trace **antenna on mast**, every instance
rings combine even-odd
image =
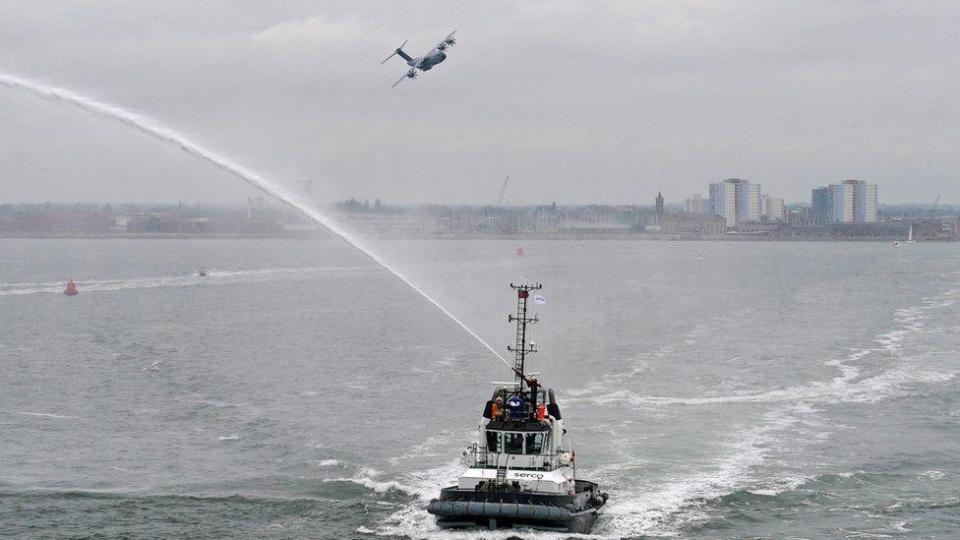
[[[538,283],[531,285],[524,284],[518,285],[511,284],[511,288],[517,291],[517,310],[516,315],[508,315],[508,322],[517,322],[516,341],[514,346],[508,346],[507,350],[515,353],[515,360],[513,368],[517,378],[518,387],[522,395],[524,384],[530,385],[535,392],[536,383],[532,379],[528,379],[525,374],[525,365],[526,355],[538,352],[533,342],[527,343],[527,325],[536,323],[539,319],[535,316],[531,318],[527,316],[527,303],[531,291],[542,289],[542,284]]]

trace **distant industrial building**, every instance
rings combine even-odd
[[[661,228],[661,232],[667,234],[677,234],[700,235],[716,236],[725,234],[727,229],[727,220],[722,216],[705,213],[685,213],[671,214],[664,216]]]
[[[831,223],[877,223],[877,186],[863,181],[850,179],[830,186],[832,207]]]
[[[762,214],[762,206],[760,184],[751,184],[748,180],[740,179],[727,179],[723,181],[710,184],[710,206],[712,213],[722,216],[726,219],[727,226],[731,227],[743,222],[760,221]]]

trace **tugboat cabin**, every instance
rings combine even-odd
[[[468,453],[468,471],[459,478],[457,488],[461,490],[479,491],[505,483],[518,492],[534,492],[558,494],[569,494],[575,491],[575,479],[569,467],[573,462],[573,453],[563,448],[563,427],[558,406],[553,395],[538,388],[535,380],[530,380],[531,389],[521,390],[516,385],[512,388],[498,388],[485,406],[483,416],[488,421],[480,423],[478,440]]]

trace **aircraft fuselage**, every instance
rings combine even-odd
[[[445,60],[447,56],[445,52],[436,50],[423,57],[418,67],[418,68],[424,71],[426,71]],[[408,65],[412,66],[416,65],[416,59],[408,61]]]

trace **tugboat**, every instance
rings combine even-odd
[[[485,529],[522,528],[573,533],[589,533],[608,497],[596,483],[576,478],[575,453],[567,444],[560,408],[552,389],[544,389],[534,375],[525,371],[526,356],[536,352],[535,344],[527,339],[527,326],[539,321],[537,317],[528,317],[527,302],[532,291],[540,290],[543,285],[511,285],[517,293],[517,315],[508,315],[508,321],[517,323],[516,345],[507,349],[515,354],[513,369],[517,379],[510,383],[499,383],[485,406],[479,428],[479,440],[464,451],[464,461],[468,468],[458,479],[456,484],[441,490],[439,498],[433,499],[427,508],[441,528],[481,528]]]
[[[198,276],[201,277],[205,277],[208,275],[208,271],[206,267],[201,267],[198,271]]]
[[[78,290],[74,281],[72,280],[68,280],[64,292],[65,295],[70,296],[74,296],[78,295]]]

